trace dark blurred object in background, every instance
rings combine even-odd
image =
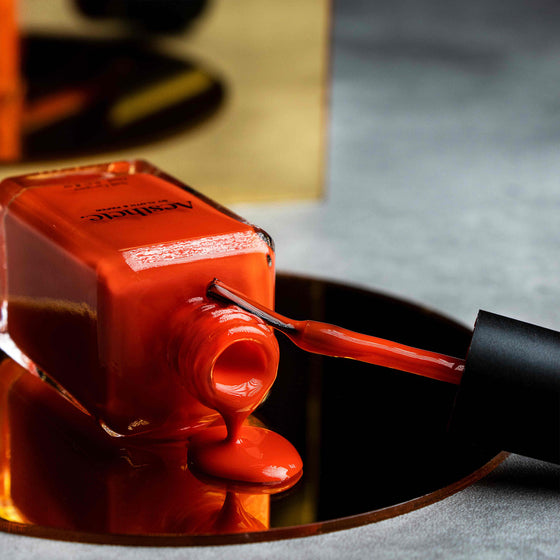
[[[314,0],[310,2],[284,2],[253,0],[0,0],[0,171],[4,176],[28,173],[27,163],[57,160],[56,167],[80,166],[83,157],[98,155],[100,161],[114,158],[109,153],[120,149],[119,157],[153,158],[221,202],[320,197],[324,189],[325,169],[331,0]]]
[[[146,45],[125,39],[105,40],[31,35],[25,37],[22,70],[27,85],[26,100],[21,123],[22,158],[26,160],[75,156],[107,150],[141,145],[185,130],[212,116],[221,105],[225,94],[225,84],[212,73],[197,63],[162,53]],[[53,74],[45,60],[58,60],[58,72]]]
[[[178,33],[187,28],[204,10],[208,4],[207,0],[74,0],[77,7],[82,14],[95,18],[106,18],[115,19],[133,26],[138,26],[147,31],[158,33]]]

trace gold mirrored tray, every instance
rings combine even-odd
[[[281,357],[278,379],[269,397],[257,412],[254,420],[283,435],[295,445],[304,460],[304,475],[292,489],[275,494],[244,488],[219,486],[197,478],[187,467],[187,446],[181,441],[141,447],[119,441],[107,445],[106,436],[90,419],[73,409],[46,385],[5,358],[0,367],[0,530],[65,541],[158,546],[204,545],[263,541],[303,536],[344,529],[400,515],[443,499],[480,479],[506,458],[496,450],[484,450],[447,437],[447,420],[453,403],[455,386],[367,364],[306,354],[280,335]],[[465,355],[470,339],[470,330],[432,311],[386,295],[318,279],[278,275],[277,311],[295,318],[313,318],[414,346],[457,356]]]

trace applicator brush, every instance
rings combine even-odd
[[[329,356],[349,358],[422,376],[453,384],[458,386],[455,404],[450,422],[450,429],[454,433],[496,450],[504,450],[560,464],[560,333],[547,329],[484,311],[479,312],[466,360],[399,344],[395,342],[355,332],[330,324],[309,320],[292,320],[252,300],[215,278],[207,287],[207,296],[232,304],[259,317],[272,327],[286,335],[295,345],[306,351]]]
[[[297,346],[306,351],[333,357],[342,357],[382,366],[459,385],[464,367],[464,360],[433,352],[422,350],[387,340],[354,332],[331,324],[309,320],[295,321],[279,314],[254,301],[216,279],[207,287],[207,295],[225,302],[233,303],[242,309],[261,318],[269,325],[283,333]]]

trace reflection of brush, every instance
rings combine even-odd
[[[215,278],[207,287],[207,296],[237,305],[244,310],[259,317],[272,327],[284,333],[299,347],[307,351],[337,357],[344,357],[408,372],[459,385],[451,422],[452,430],[475,439],[479,443],[560,464],[560,333],[483,311],[479,313],[466,360],[406,346],[390,341],[349,331],[333,325],[312,321],[295,321],[285,317],[250,299]]]
[[[464,367],[464,360],[429,351],[421,350],[379,338],[350,331],[334,325],[309,320],[297,321],[287,318],[249,299],[239,292],[216,279],[208,285],[207,295],[235,304],[246,311],[259,317],[272,327],[284,333],[296,345],[306,351],[336,357],[343,357],[399,370],[459,385]]]

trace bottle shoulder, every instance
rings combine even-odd
[[[72,170],[67,174],[55,174],[48,179],[39,174],[36,180],[27,177],[4,181],[0,186],[0,199],[5,219],[18,221],[94,266],[107,262],[122,263],[135,272],[158,266],[238,253],[272,251],[272,240],[265,233],[175,180],[153,171],[144,164],[133,173],[109,173],[103,171],[80,174]]]

